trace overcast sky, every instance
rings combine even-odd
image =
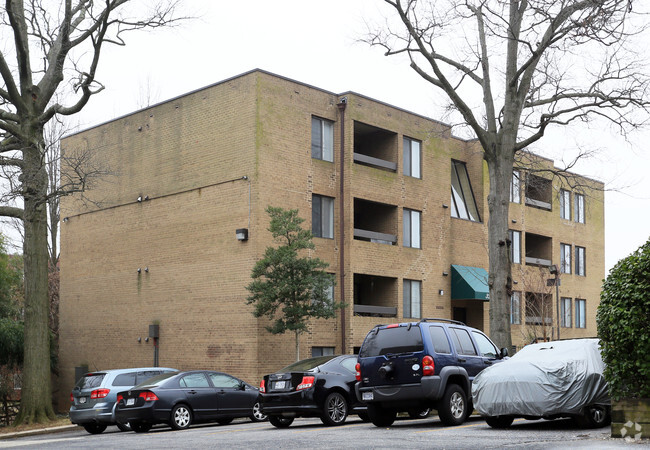
[[[181,27],[128,36],[126,47],[108,47],[100,64],[99,78],[107,89],[91,99],[84,110],[75,117],[81,129],[128,113],[145,106],[147,102],[156,103],[256,68],[262,69],[333,92],[352,91],[439,120],[442,94],[423,80],[401,59],[385,57],[380,49],[358,42],[365,30],[364,21],[379,23],[387,11],[380,0],[334,0],[322,1],[298,0],[250,0],[238,1],[212,0],[185,0],[189,13],[202,16]],[[608,188],[621,190],[606,192],[606,273],[620,259],[631,253],[650,237],[650,154],[648,147],[650,132],[639,132],[630,144],[616,136],[611,129],[597,130],[572,130],[558,133],[537,143],[533,150],[554,159],[559,167],[563,158],[570,159],[571,148],[582,146],[597,147],[600,151],[596,157],[577,166],[574,172],[606,182]]]

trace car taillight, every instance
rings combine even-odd
[[[74,397],[72,392],[70,395],[70,402],[73,403],[74,403]]]
[[[423,376],[430,376],[434,374],[434,361],[432,357],[428,355],[427,355],[423,357],[422,362]]]
[[[399,326],[399,324],[397,323],[395,324],[391,324],[386,326],[386,328],[398,328]]]
[[[118,394],[117,397],[116,402],[118,403],[123,400],[123,396],[120,394]]]
[[[361,381],[360,364],[361,363],[356,363],[355,368],[355,376],[357,381]]]
[[[139,396],[145,400],[145,402],[150,401],[154,401],[159,400],[155,393],[149,391],[145,391],[140,393]]]
[[[96,389],[91,392],[91,394],[90,398],[93,399],[99,399],[107,397],[110,391],[109,389]]]
[[[260,383],[260,385],[259,392],[264,393],[265,393],[265,381],[262,379]]]
[[[314,384],[315,377],[313,376],[303,376],[301,383],[297,386],[296,391],[307,389],[312,387]]]

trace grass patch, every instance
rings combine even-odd
[[[49,422],[34,424],[24,424],[17,426],[9,425],[11,426],[0,425],[0,435],[5,434],[39,429],[56,427],[68,425],[71,425],[70,418],[66,415],[60,415],[55,419]]]

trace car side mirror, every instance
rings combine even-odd
[[[507,348],[503,347],[505,348],[501,348],[500,353],[500,358],[502,359],[508,356],[509,353]]]
[[[246,385],[242,382],[240,382],[239,389],[243,391],[245,391],[246,387]]]

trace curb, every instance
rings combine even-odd
[[[71,425],[67,425],[55,427],[29,430],[10,433],[0,433],[0,440],[10,439],[23,437],[30,436],[69,431],[77,429],[79,426],[72,424]]]

